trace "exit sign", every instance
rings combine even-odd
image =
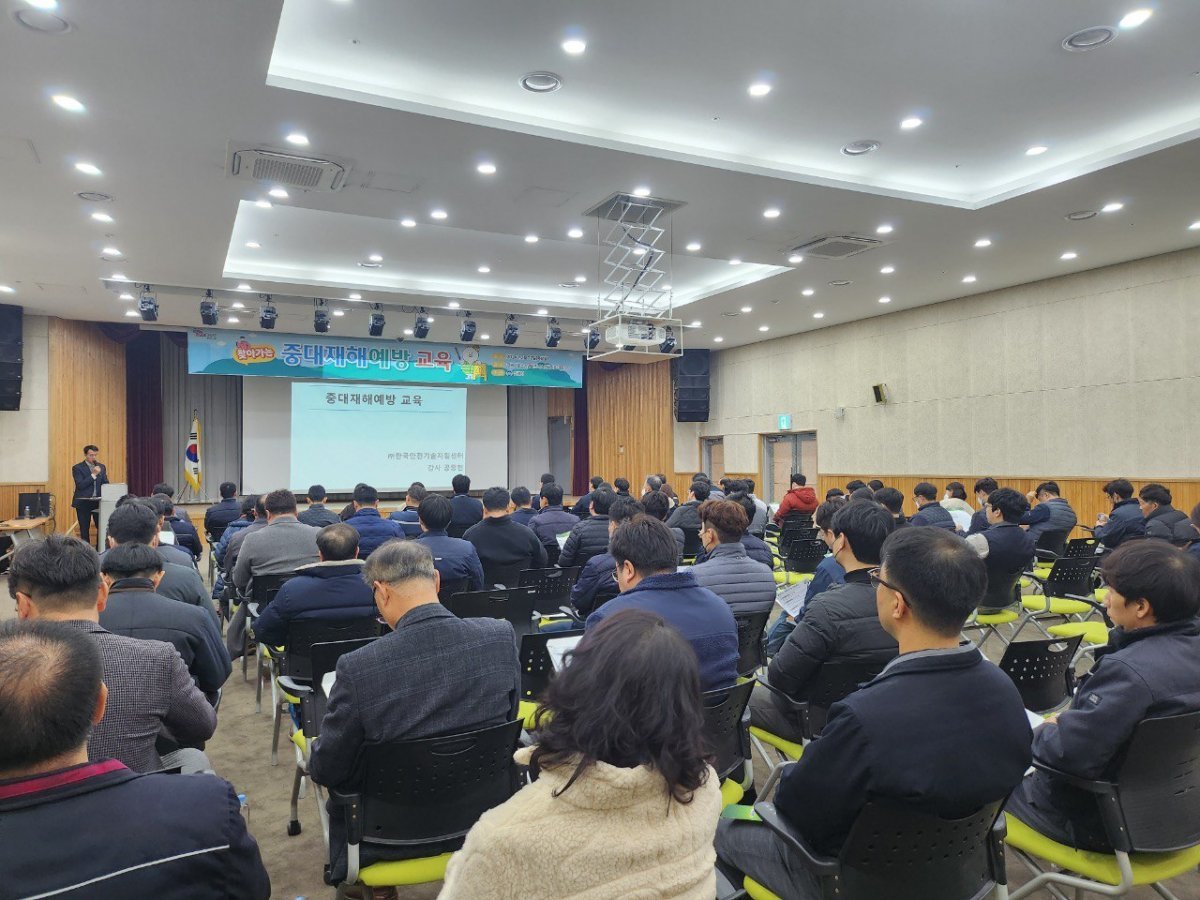
[[[791,429],[791,419],[790,415],[778,415],[778,427],[780,431],[786,431]]]

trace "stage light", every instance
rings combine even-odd
[[[319,299],[315,301],[313,320],[314,331],[318,333],[328,333],[330,325],[330,316],[323,299]]]
[[[373,311],[369,317],[369,336],[374,337],[382,337],[385,326],[385,317],[380,306],[377,304],[373,306]]]
[[[205,299],[200,302],[200,314],[203,325],[212,326],[218,324],[219,318],[219,313],[218,304],[212,299],[212,290],[206,290],[205,295]]]
[[[460,340],[463,342],[469,342],[473,340],[475,336],[477,328],[476,322],[471,317],[471,312],[465,312],[466,317],[463,321],[460,327]]]
[[[599,330],[595,328],[590,328],[585,336],[585,348],[590,351],[596,349],[600,342],[601,338]]]
[[[503,343],[507,345],[515,344],[519,337],[519,326],[516,321],[515,316],[509,314],[502,337]]]
[[[674,353],[677,343],[671,327],[667,326],[665,329],[665,338],[659,346],[659,351],[666,354]]]
[[[261,294],[260,297],[264,304],[260,308],[259,319],[260,327],[265,330],[274,330],[277,317],[277,311],[271,302],[271,295],[267,294]]]
[[[159,307],[155,296],[151,289],[150,285],[146,284],[140,296],[138,303],[138,311],[143,321],[150,322],[155,322],[158,318]]]
[[[554,348],[558,346],[562,336],[561,328],[555,318],[551,318],[547,325],[545,341],[546,348]]]
[[[413,336],[419,339],[423,339],[427,337],[430,329],[430,324],[426,309],[421,307],[417,315],[413,328]]]

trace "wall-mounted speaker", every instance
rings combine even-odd
[[[0,411],[15,411],[20,409],[23,368],[23,311],[20,306],[0,305]]]
[[[872,386],[875,404],[884,404],[888,402],[888,392],[886,384],[881,383]]]
[[[673,406],[675,420],[679,422],[707,422],[709,418],[710,365],[709,350],[684,350],[681,356],[671,359]]]

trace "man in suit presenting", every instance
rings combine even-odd
[[[92,521],[96,520],[98,526],[99,499],[102,485],[109,483],[106,466],[98,461],[99,447],[90,444],[82,448],[86,459],[72,467],[72,471],[75,487],[72,504],[77,513],[81,539],[86,543],[91,544],[90,529]]]

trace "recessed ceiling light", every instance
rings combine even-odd
[[[537,243],[539,239],[536,234],[527,234],[524,239],[524,242],[532,244]]]
[[[112,216],[106,213],[101,212],[91,213],[91,218],[96,221],[104,223],[111,223],[114,221]]]
[[[497,169],[496,164],[489,162],[482,162],[477,165],[476,169],[478,173],[486,175],[491,175],[496,173]]]
[[[236,309],[245,309],[245,304],[240,301],[235,301],[231,304],[231,308]]]
[[[341,317],[345,315],[344,310],[338,309],[333,310],[333,315],[336,317]]]
[[[129,279],[124,273],[116,272],[111,275],[111,280],[122,281],[129,281]]]
[[[824,317],[824,312],[818,311],[812,314],[813,318],[820,319]]]
[[[801,254],[793,254],[788,257],[788,262],[792,264],[798,264],[803,262],[804,258]]]
[[[743,313],[749,313],[753,310],[751,306],[744,306],[739,309]]]
[[[24,0],[28,5],[37,9],[46,10],[53,10],[57,8],[58,4],[57,0]]]
[[[962,282],[967,284],[974,283],[978,280],[974,274],[968,274],[962,278]]]
[[[252,289],[251,285],[243,282],[238,284],[236,289],[240,291],[251,291]]]
[[[574,280],[576,283],[581,284],[586,283],[587,279],[587,275],[577,275]],[[670,286],[666,284],[665,289],[669,290]]]
[[[477,270],[481,274],[488,274],[491,270],[489,266],[485,265],[480,265]]]
[[[584,40],[577,38],[572,38],[563,41],[561,45],[564,52],[570,55],[579,55],[585,52],[587,44]]]
[[[54,103],[65,110],[73,112],[84,112],[86,108],[80,101],[70,95],[62,94],[56,94],[51,98]]]
[[[739,258],[732,258],[728,261],[729,265],[736,266],[742,264],[742,260]]]
[[[561,288],[568,289],[576,289],[579,285],[574,282],[561,282],[557,285]]]
[[[486,333],[484,333],[479,335],[479,339],[485,341],[490,339],[490,334]]]
[[[123,255],[119,248],[109,246],[103,248],[101,252],[101,256],[114,256],[118,257]]]
[[[256,206],[260,208],[267,209],[272,208],[272,203],[269,201],[264,199],[260,199],[256,201]]]
[[[431,218],[438,220],[444,220],[448,217],[448,213],[443,209],[438,208],[431,211],[430,214]]]
[[[573,227],[567,231],[567,237],[574,239],[582,238],[584,233],[582,229],[577,227]]]
[[[889,265],[881,268],[879,273],[886,275],[894,273],[896,267]]]
[[[549,93],[559,90],[563,83],[561,77],[552,72],[541,71],[524,74],[519,80],[521,87],[530,92],[542,94]]]
[[[289,143],[298,146],[309,146],[309,140],[307,136],[300,132],[292,132],[286,136],[285,140]]]
[[[650,195],[651,189],[646,186],[637,186],[632,192],[634,196],[641,197],[646,197]]]
[[[699,320],[695,320],[691,322],[689,327],[697,328],[702,326],[702,322]]]
[[[1132,11],[1124,16],[1118,23],[1119,27],[1126,29],[1130,29],[1135,28],[1145,23],[1153,15],[1153,9],[1143,8]]]
[[[989,238],[981,238],[976,240],[974,244],[975,248],[985,248],[991,246],[992,242]]]
[[[770,93],[773,86],[765,82],[757,82],[750,85],[747,90],[748,94],[753,97],[758,98],[764,97]]]
[[[238,324],[241,320],[235,315],[229,315],[225,321],[229,324]],[[339,313],[335,312],[335,316]]]
[[[1073,251],[1068,251],[1061,254],[1060,259],[1065,260],[1073,260],[1077,258],[1077,253]]]
[[[840,151],[843,155],[852,156],[859,156],[871,153],[879,149],[881,145],[878,141],[867,139],[853,141],[843,146]]]
[[[1188,230],[1200,230],[1200,220],[1199,220],[1188,226]]]
[[[702,245],[698,242],[693,241],[688,243],[685,248],[689,252],[697,252],[702,249]]]
[[[78,171],[84,174],[94,176],[98,176],[102,174],[100,168],[89,162],[77,162],[74,167]]]
[[[806,288],[801,291],[802,295],[807,297],[809,296],[813,296],[815,292],[813,288]]]
[[[269,196],[279,199],[288,199],[289,195],[286,189],[279,187],[274,187],[268,191]]]
[[[460,303],[457,301],[450,301],[447,306],[452,309],[457,309],[460,307]]]
[[[249,241],[245,243],[245,247],[249,249],[260,249],[261,246],[259,242],[253,241]]]
[[[413,329],[409,328],[405,328],[404,330],[403,328],[403,334],[407,336],[412,336],[413,334]]]
[[[764,210],[762,214],[765,218],[771,219],[778,218],[781,214],[780,209],[773,207]]]
[[[1123,209],[1124,204],[1120,202],[1110,202],[1102,207],[1101,211],[1105,213],[1111,213]]]
[[[405,218],[399,221],[402,227],[411,228],[415,227],[417,223],[414,219],[410,218]]]
[[[1025,155],[1030,156],[1037,156],[1045,153],[1048,149],[1048,147],[1041,145],[1035,145],[1030,147],[1025,151]]]
[[[125,301],[130,301],[134,300],[134,295],[128,292],[124,292],[119,295],[119,299]]]
[[[372,262],[364,261],[360,261],[356,264],[360,267],[368,269],[374,269],[381,268],[381,263]]]
[[[140,311],[133,309],[129,309],[124,313],[125,317],[135,318],[136,317],[140,317]]]
[[[548,310],[544,308],[539,308],[536,313],[537,315],[541,315],[543,316],[548,314]]]
[[[891,302],[890,296],[881,296],[878,301],[881,304],[887,304]]]
[[[901,121],[900,126],[903,130],[910,130],[918,128],[923,124],[923,120],[921,118],[913,116],[914,117],[907,117]]]
[[[1098,48],[1112,41],[1116,35],[1115,29],[1105,26],[1093,26],[1081,30],[1067,36],[1062,42],[1063,49],[1074,52],[1082,52]]]
[[[877,227],[876,232],[878,234],[884,235],[892,233],[894,231],[894,227],[889,224],[884,224]]]
[[[647,252],[645,247],[638,246],[633,249],[632,253],[636,256],[641,256]]]
[[[1094,210],[1079,210],[1065,215],[1064,218],[1070,221],[1084,221],[1095,217],[1099,214]]]
[[[848,286],[852,284],[852,281],[848,280],[832,280],[828,282],[829,286],[838,287]]]
[[[714,343],[720,343],[724,341],[724,338],[720,336],[716,336],[712,339]]]
[[[101,192],[91,191],[82,191],[75,194],[80,199],[89,202],[112,202],[114,198],[110,195]]]
[[[8,285],[0,285],[0,293],[10,294],[15,293],[15,289]]]
[[[368,261],[375,263],[381,263],[383,260],[383,256],[377,253],[373,253],[368,256]]]
[[[758,327],[758,331],[761,332],[765,332],[769,331],[769,326],[767,325],[762,325]]]

